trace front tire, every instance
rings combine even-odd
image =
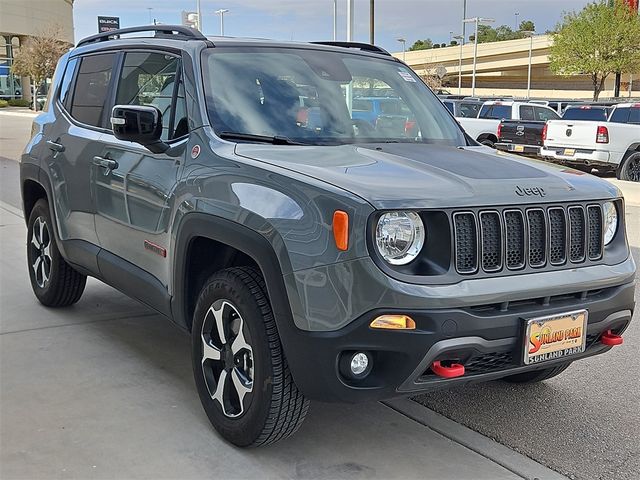
[[[636,182],[640,182],[640,152],[635,152],[627,157],[620,165],[617,171],[617,178],[621,180],[631,181]]]
[[[503,380],[509,383],[527,384],[540,382],[549,379],[558,375],[566,370],[572,362],[567,362],[554,367],[516,374],[503,378]]]
[[[49,307],[62,307],[71,305],[77,302],[81,297],[86,285],[86,276],[73,269],[64,259],[58,250],[55,238],[48,204],[45,199],[39,199],[31,211],[28,224],[27,241],[27,261],[31,285],[35,295],[42,304]]]
[[[263,279],[259,272],[249,267],[227,269],[214,274],[205,284],[199,295],[192,324],[192,355],[194,376],[198,392],[205,411],[214,428],[228,441],[240,447],[267,445],[287,437],[296,432],[306,416],[309,403],[298,390],[291,375],[280,341]]]

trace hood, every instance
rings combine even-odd
[[[441,208],[473,206],[508,205],[609,199],[619,196],[619,190],[610,183],[587,174],[564,167],[497,152],[487,147],[467,147],[461,148],[420,144],[403,143],[329,146],[280,146],[257,144],[237,144],[236,153],[241,156],[264,162],[309,176],[341,188],[361,197],[379,209],[406,208]]]

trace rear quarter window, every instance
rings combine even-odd
[[[71,92],[72,82],[76,69],[78,58],[72,58],[67,63],[58,94],[58,101],[64,108],[68,110],[70,106]]]

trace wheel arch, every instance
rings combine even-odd
[[[493,142],[494,143],[498,142],[498,138],[496,134],[490,133],[481,133],[477,138],[477,142],[481,143],[484,140],[489,140]]]
[[[175,323],[190,331],[195,303],[201,287],[209,276],[220,269],[236,266],[252,266],[258,269],[264,277],[267,287],[267,291],[281,337],[288,326],[293,326],[293,319],[282,272],[290,271],[289,259],[277,254],[272,244],[266,237],[244,225],[224,218],[208,214],[194,212],[186,214],[179,223],[175,242],[173,264],[173,280],[172,315]],[[208,248],[216,248],[215,255],[208,252],[202,253]],[[204,267],[193,270],[193,266]]]

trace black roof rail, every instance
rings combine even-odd
[[[198,30],[179,25],[150,25],[144,26],[124,28],[101,33],[87,37],[79,41],[76,47],[94,43],[116,39],[124,34],[148,32],[155,32],[155,38],[168,38],[178,40],[207,40],[205,36]]]
[[[389,52],[382,48],[377,46],[365,43],[357,42],[330,41],[329,41],[315,41],[309,43],[315,44],[333,46],[341,47],[346,48],[356,48],[361,50],[380,54],[388,56],[392,56]]]

